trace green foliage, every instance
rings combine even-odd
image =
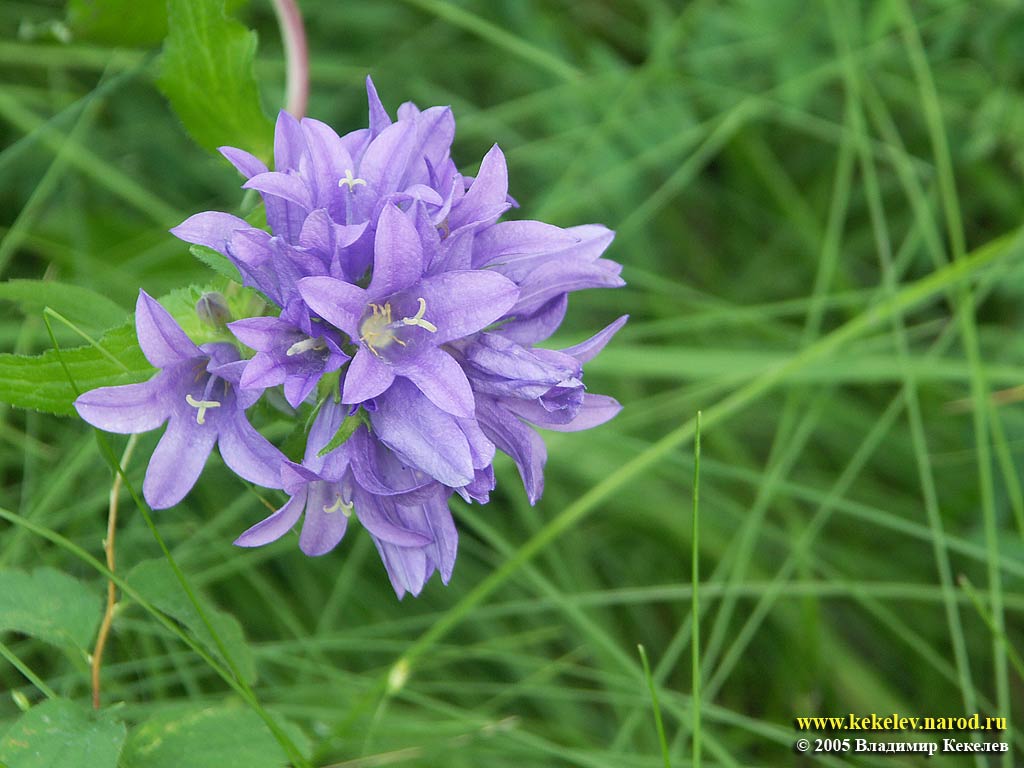
[[[135,383],[149,378],[154,372],[139,348],[133,321],[108,332],[92,343],[57,351],[52,349],[35,356],[0,354],[0,402],[53,414],[69,415],[74,413],[72,404],[77,394],[99,387]],[[19,301],[27,311],[53,303],[67,312],[86,328],[105,328],[114,318],[124,320],[123,310],[105,298],[88,290],[57,284],[41,288],[35,281],[10,281],[0,285],[0,297]],[[262,313],[265,303],[257,292],[234,283],[226,283],[222,286],[191,286],[172,291],[160,299],[161,303],[174,317],[196,343],[231,340],[226,330],[202,323],[195,310],[196,303],[205,291],[222,288],[233,317],[244,317]]]
[[[62,699],[43,701],[24,713],[8,730],[0,742],[0,764],[5,764],[10,768],[116,768],[126,733],[125,726],[105,714],[96,714],[77,703]]]
[[[238,705],[226,706],[213,706],[177,708],[161,712],[139,724],[130,734],[121,759],[120,768],[179,768],[186,765],[190,768],[285,768],[288,764],[288,758],[260,718],[251,711]]]
[[[240,276],[238,270],[224,255],[212,249],[205,246],[192,244],[190,247],[190,253],[203,263],[215,271],[216,273],[229,280],[240,281]]]
[[[347,417],[343,420],[335,434],[327,444],[319,451],[318,456],[322,457],[339,447],[347,441],[361,424],[365,423],[365,417],[360,414]]]
[[[40,314],[47,307],[57,312],[72,323],[87,331],[102,331],[124,323],[128,312],[106,296],[84,287],[52,281],[40,280],[10,280],[0,284],[0,300],[15,302],[26,315]]]
[[[35,356],[0,354],[0,401],[12,405],[60,415],[74,414],[72,404],[77,394],[97,387],[134,383],[148,378],[154,371],[142,354],[137,342],[133,325],[129,324],[105,333],[95,345],[88,345],[59,351],[51,350]],[[68,373],[74,382],[77,392],[68,379]]]
[[[224,0],[168,0],[169,30],[162,57],[159,84],[191,136],[208,151],[225,144],[244,147],[259,156],[268,157],[272,142],[272,125],[261,108],[259,91],[253,69],[256,49],[256,34],[225,15]]]
[[[156,45],[161,42],[167,33],[167,15],[166,0],[69,0],[67,13],[68,23],[76,38],[106,45],[147,47]]]
[[[15,570],[0,570],[0,631],[13,631],[23,633],[56,645],[87,652],[93,641],[101,613],[101,602],[99,594],[72,577],[48,567],[39,567],[31,573]]]
[[[169,563],[162,558],[141,563],[133,568],[127,578],[128,583],[153,605],[179,622],[213,655],[228,663],[212,633],[210,627],[223,644],[229,658],[246,682],[251,683],[255,680],[256,672],[253,656],[246,642],[242,628],[234,617],[218,609],[208,600],[200,596],[200,606],[210,624],[209,628],[201,615],[182,588]]]

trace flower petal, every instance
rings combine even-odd
[[[360,163],[359,176],[366,181],[369,188],[374,191],[377,198],[398,191],[399,183],[403,176],[408,163],[411,146],[410,139],[416,128],[411,121],[402,121],[390,125],[371,141]]]
[[[387,497],[375,496],[358,488],[355,498],[355,509],[360,522],[374,537],[394,545],[406,547],[421,547],[431,543],[431,539],[424,535],[401,525],[395,513],[395,502]]]
[[[347,527],[348,517],[340,510],[328,512],[336,500],[332,491],[334,487],[323,481],[310,484],[305,516],[299,541],[300,549],[307,555],[312,557],[324,555],[335,547],[342,539]]]
[[[469,381],[459,364],[446,352],[436,347],[427,347],[416,357],[395,367],[396,372],[412,381],[433,403],[443,410],[456,416],[469,417],[473,415],[474,409],[473,391]]]
[[[365,290],[355,285],[330,277],[309,277],[297,281],[297,288],[304,302],[316,313],[346,333],[354,340],[359,339],[359,324],[367,304],[367,295]]]
[[[424,524],[430,532],[433,545],[427,550],[433,565],[440,573],[443,584],[448,584],[453,571],[457,553],[458,535],[448,506],[446,494],[439,494],[434,498],[421,506]]]
[[[287,371],[272,355],[265,353],[259,353],[247,362],[240,379],[239,387],[244,390],[257,389],[262,390],[282,384],[287,376]]]
[[[586,430],[600,425],[610,420],[620,412],[623,407],[613,397],[588,393],[583,396],[582,406],[574,419],[567,423],[557,423],[557,414],[551,414],[535,401],[505,401],[508,408],[521,417],[547,430],[563,432],[572,432]]]
[[[374,538],[374,542],[377,548],[389,578],[398,598],[402,599],[407,591],[414,596],[418,596],[422,590],[427,578],[427,558],[422,549],[399,547]]]
[[[345,376],[343,388],[342,401],[347,404],[358,404],[377,396],[386,391],[395,379],[395,372],[364,347],[360,347],[349,366]]]
[[[275,126],[274,151],[274,162],[276,171],[299,170],[303,155],[306,150],[305,136],[302,131],[298,120],[285,110],[280,109]]]
[[[289,375],[284,382],[284,392],[285,398],[291,407],[297,409],[307,398],[316,386],[320,379],[322,373],[310,372],[298,373]]]
[[[158,427],[168,418],[169,410],[163,401],[166,391],[167,374],[162,372],[147,382],[94,389],[79,396],[74,403],[77,412],[89,424],[109,432],[131,434],[149,431]]]
[[[443,273],[423,280],[412,290],[426,302],[426,316],[438,329],[432,340],[437,345],[475,333],[501,317],[513,306],[518,296],[518,287],[508,279],[494,272],[478,270],[468,270]]]
[[[195,484],[217,439],[217,431],[211,424],[199,425],[194,419],[187,416],[172,413],[167,429],[161,438],[151,458],[143,483],[143,494],[148,504],[155,509],[169,508],[179,503]]]
[[[290,498],[282,507],[271,515],[242,533],[234,542],[235,546],[246,547],[253,547],[262,546],[278,539],[291,530],[300,517],[306,502],[306,492],[304,489]]]
[[[596,357],[617,332],[624,326],[628,319],[629,315],[623,315],[589,339],[577,345],[561,350],[562,353],[572,356],[581,364],[585,363]]]
[[[495,443],[498,448],[513,458],[521,476],[530,503],[535,504],[542,494],[544,485],[543,469],[547,458],[545,442],[537,432],[522,422],[498,403],[490,398],[479,398],[477,413],[481,427],[486,435]]]
[[[213,249],[226,255],[227,244],[236,230],[252,229],[250,225],[241,218],[225,213],[212,211],[208,211],[193,215],[177,226],[169,230],[171,234],[186,242],[205,246]]]
[[[388,204],[383,207],[377,226],[374,244],[374,265],[372,277],[367,294],[374,299],[382,299],[412,285],[423,273],[423,255],[418,234],[413,222],[393,204]]]
[[[513,319],[503,323],[495,332],[511,340],[524,345],[535,344],[547,339],[559,328],[567,311],[568,293],[562,293],[547,302],[534,312],[528,313],[516,314]]]
[[[238,148],[227,146],[222,146],[217,149],[242,175],[248,178],[268,171],[267,166],[260,160],[250,153]]]
[[[252,427],[245,416],[244,411],[239,410],[228,418],[223,419],[219,425],[219,450],[224,462],[240,477],[260,486],[270,488],[282,488],[281,466],[288,459],[264,437]]]
[[[506,160],[496,143],[488,152],[483,159],[477,176],[461,201],[453,208],[449,217],[449,225],[452,231],[467,225],[482,223],[491,223],[510,206],[507,201],[508,183]]]
[[[500,222],[477,233],[473,245],[473,263],[476,268],[496,263],[504,264],[567,248],[578,242],[577,238],[562,228],[538,221],[525,220]]]
[[[370,135],[374,137],[378,136],[383,130],[392,124],[392,120],[383,106],[370,76],[367,76],[366,81],[367,98],[369,107],[369,125]]]
[[[299,176],[274,171],[256,175],[247,180],[242,186],[243,189],[254,189],[263,193],[277,197],[300,206],[308,211],[314,207],[308,188]]]
[[[468,441],[456,418],[433,405],[409,380],[398,377],[386,395],[377,399],[378,409],[371,416],[371,422],[375,433],[382,442],[397,453],[408,463],[450,487],[460,487],[472,482],[475,474],[472,455]]]
[[[345,171],[354,168],[351,158],[333,129],[321,121],[309,118],[302,118],[301,127],[304,134],[312,167],[310,175],[315,184],[314,204],[326,208],[339,193],[339,179],[345,176]]]
[[[161,368],[190,359],[203,356],[202,351],[185,333],[166,309],[144,291],[140,290],[136,306],[136,327],[139,344],[147,360],[155,367]]]
[[[245,345],[255,350],[266,352],[272,350],[280,340],[281,334],[293,329],[291,325],[275,317],[265,317],[261,316],[246,318],[228,323],[227,326],[235,337]]]
[[[530,314],[540,309],[546,302],[563,293],[598,287],[612,288],[625,286],[625,282],[619,275],[622,266],[605,258],[592,261],[579,258],[565,258],[556,260],[547,261],[531,271],[527,277],[520,283],[520,292],[518,300],[512,310],[514,314]]]

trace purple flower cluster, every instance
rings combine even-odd
[[[282,489],[290,498],[279,510],[240,535],[235,544],[251,548],[279,539],[302,519],[299,547],[308,555],[323,555],[339,543],[353,514],[372,536],[397,594],[418,594],[435,570],[447,584],[454,565],[458,537],[447,505],[451,494],[485,504],[495,484],[492,462],[497,449],[513,457],[532,504],[542,495],[545,445],[533,427],[572,432],[604,423],[621,409],[614,399],[585,391],[582,368],[627,320],[624,316],[582,344],[559,351],[537,347],[561,325],[570,291],[623,285],[618,264],[601,257],[614,235],[600,224],[561,228],[536,221],[498,221],[510,207],[505,158],[496,145],[485,155],[476,178],[461,175],[449,155],[456,126],[450,108],[401,105],[393,122],[368,78],[369,127],[340,136],[322,122],[280,114],[276,128],[273,172],[250,153],[226,146],[220,150],[264,200],[269,233],[227,213],[200,212],[171,231],[182,240],[217,250],[237,267],[245,284],[261,293],[277,315],[228,321],[229,339],[196,346],[162,305],[141,291],[135,317],[142,352],[160,372],[146,383],[97,389],[79,397],[75,406],[86,421],[109,432],[134,433],[168,425],[150,462],[142,490],[154,509],[176,505],[194,485],[215,442],[225,463],[240,476],[260,486]],[[280,386],[291,409],[313,410],[304,459],[294,464],[252,427],[245,413],[267,390]]]

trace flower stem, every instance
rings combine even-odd
[[[296,0],[273,0],[274,9],[280,26],[284,45],[287,65],[286,110],[296,118],[303,118],[307,107],[309,88],[309,69],[308,50],[303,20]]]
[[[103,654],[111,626],[116,605],[116,586],[112,579],[108,583],[106,608],[98,634],[91,662],[92,698],[93,708],[98,710],[100,706],[100,676]],[[122,484],[122,474],[115,474],[109,498],[107,534],[104,543],[107,567],[111,572],[115,572],[115,543],[119,495]],[[121,459],[121,466],[125,468],[138,441],[138,435],[132,435],[127,443]]]

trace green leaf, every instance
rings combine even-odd
[[[72,404],[76,396],[64,367],[65,364],[80,393],[102,386],[113,386],[139,382],[151,377],[154,371],[139,347],[133,321],[107,332],[93,344],[61,349],[60,354],[52,349],[35,356],[0,354],[0,402],[20,407],[61,415],[73,415]],[[205,292],[215,288],[192,286],[173,291],[159,299],[191,339],[197,344],[215,341],[234,341],[224,328],[214,328],[202,322],[195,310],[196,303]],[[249,317],[263,314],[267,304],[257,292],[230,281],[222,290],[233,317]]]
[[[158,608],[179,622],[215,657],[226,662],[209,630],[182,587],[168,562],[163,559],[147,560],[133,568],[127,577],[127,582]],[[255,679],[256,673],[254,658],[245,640],[241,626],[233,616],[216,608],[208,599],[197,593],[199,604],[243,679],[251,684]]]
[[[70,576],[50,568],[40,567],[30,574],[16,570],[0,570],[0,631],[13,631],[20,632],[57,645],[75,648],[87,653],[93,640],[102,609],[101,596]]]
[[[157,45],[167,34],[167,10],[165,0],[70,0],[68,4],[67,21],[77,39],[113,46],[149,47]]]
[[[53,699],[41,703],[24,713],[10,728],[0,742],[0,763],[5,763],[11,768],[116,768],[127,730],[123,723],[113,720],[107,715],[97,714],[74,702],[62,699]]]
[[[157,714],[134,729],[126,744],[120,768],[182,768],[283,768],[288,765],[288,758],[263,721],[252,710],[238,706],[177,708]]]
[[[130,313],[107,297],[88,288],[51,281],[17,279],[0,283],[0,299],[17,303],[24,314],[40,314],[47,305],[83,330],[102,331],[124,323]]]
[[[227,257],[211,248],[200,245],[191,245],[190,252],[193,256],[222,276],[233,281],[241,282],[241,276],[238,270]]]
[[[54,414],[69,415],[74,413],[72,404],[76,396],[56,351],[50,350],[34,357],[0,353],[0,402]],[[133,383],[147,379],[154,372],[139,348],[133,326],[126,324],[103,335],[96,344],[61,350],[60,354],[81,393],[97,387]]]
[[[326,446],[318,452],[318,457],[322,457],[344,444],[364,421],[360,413],[353,416],[346,417],[339,426],[338,430]]]
[[[258,87],[253,68],[256,46],[256,34],[225,15],[223,0],[168,0],[169,33],[164,46],[159,85],[191,136],[201,145],[211,150],[226,144],[242,147],[262,157],[269,157],[274,127],[261,109]]]

